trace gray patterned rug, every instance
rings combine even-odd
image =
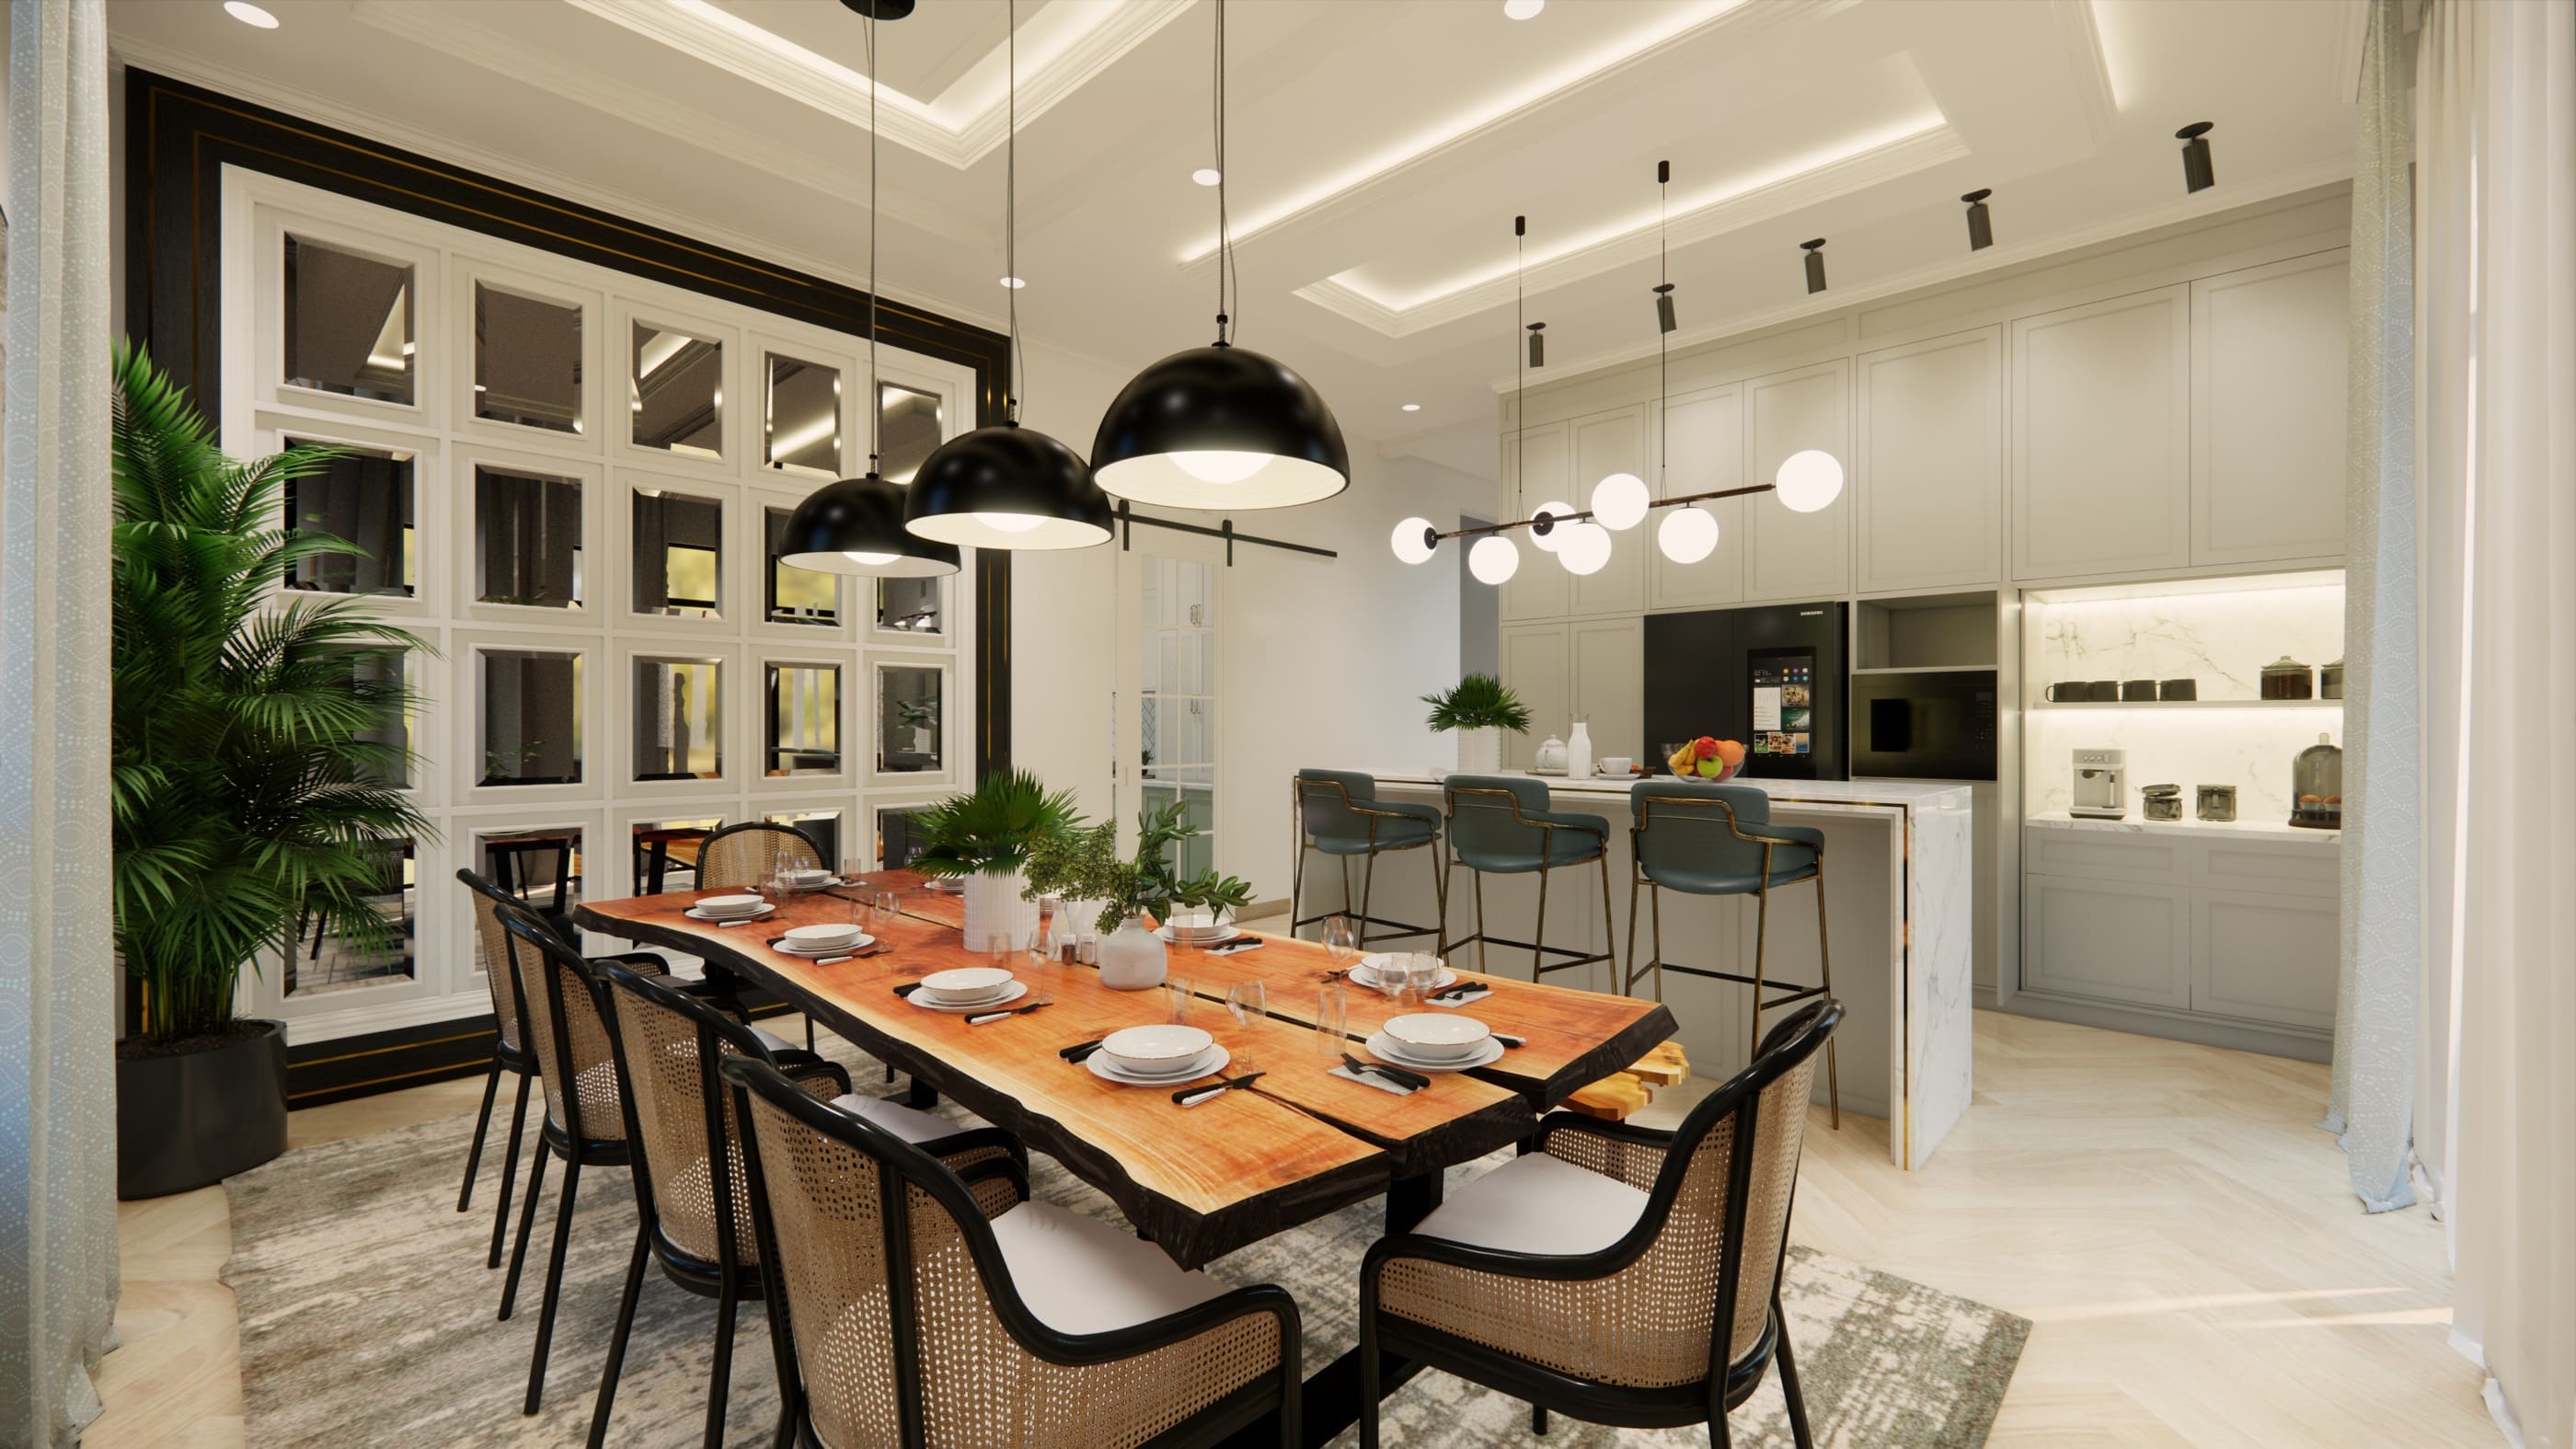
[[[239,1300],[248,1443],[266,1446],[404,1443],[526,1446],[579,1444],[585,1435],[635,1222],[627,1169],[593,1170],[582,1181],[544,1405],[536,1418],[519,1414],[561,1164],[551,1168],[517,1315],[495,1320],[501,1274],[483,1269],[498,1148],[489,1150],[472,1214],[453,1211],[473,1119],[464,1117],[296,1151],[228,1182],[236,1249],[223,1275]],[[1783,1292],[1817,1443],[1847,1447],[1982,1445],[2030,1330],[2027,1320],[1805,1248],[1794,1248]],[[649,1273],[608,1442],[673,1447],[700,1441],[714,1308],[662,1280]],[[1209,1271],[1230,1283],[1277,1282],[1291,1288],[1302,1310],[1309,1373],[1356,1342],[1356,1266],[1382,1227],[1379,1206],[1361,1205],[1220,1260]],[[1707,1444],[1706,1431],[1615,1431],[1558,1419],[1544,1441],[1529,1436],[1526,1406],[1444,1374],[1423,1373],[1384,1406],[1390,1445],[1662,1446]],[[764,1322],[756,1305],[744,1310],[735,1350],[726,1442],[765,1443],[777,1403]],[[1732,1418],[1738,1444],[1790,1446],[1775,1375]],[[1041,1157],[1033,1163],[1035,1196],[1102,1217],[1116,1217],[1107,1200]],[[863,1086],[879,1079],[872,1066],[853,1070]]]

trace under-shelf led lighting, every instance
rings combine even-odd
[[[278,28],[280,23],[274,14],[249,0],[226,0],[223,9],[236,20],[254,27],[265,30]]]

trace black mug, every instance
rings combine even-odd
[[[2104,702],[2115,701],[2119,695],[2116,681],[2063,681],[2047,686],[2044,698],[2049,702],[2067,703],[2074,702]]]
[[[2122,702],[2151,702],[2157,699],[2157,682],[2150,679],[2135,679],[2125,681],[2121,684],[2119,697]]]
[[[2165,679],[2159,686],[2158,698],[2167,701],[2196,701],[2196,679],[2192,678]]]

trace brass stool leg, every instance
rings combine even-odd
[[[1541,872],[1541,885],[1533,936],[1533,983],[1542,980],[1544,968],[1544,927],[1548,886],[1550,874],[1548,865],[1543,856]]]
[[[1652,930],[1654,991],[1656,1000],[1661,1003],[1664,999],[1660,935],[1660,887],[1650,887],[1648,899]]]
[[[1435,876],[1435,896],[1437,904],[1439,929],[1435,937],[1435,954],[1446,956],[1446,895],[1449,873],[1446,857],[1446,847],[1435,839],[1430,848],[1430,857],[1434,864]]]
[[[1758,1055],[1761,1035],[1760,1019],[1763,1003],[1767,930],[1768,883],[1757,891],[1757,941],[1752,988],[1752,1002],[1748,1062]]]
[[[1617,950],[1617,941],[1613,924],[1610,883],[1607,865],[1607,852],[1605,843],[1599,862],[1603,892],[1604,910],[1602,921],[1604,953],[1608,956],[1614,979],[1618,978],[1621,968]],[[1621,994],[1625,994],[1624,983]]]
[[[1475,899],[1478,954],[1478,972],[1487,973],[1486,956],[1486,923],[1481,891],[1481,880],[1482,872],[1471,867],[1471,873]]]
[[[1305,858],[1307,851],[1301,830],[1292,841],[1292,875],[1291,934],[1293,938],[1299,921],[1303,919],[1301,910],[1302,877]]]
[[[1342,886],[1342,912],[1348,914],[1353,897],[1349,880],[1348,863],[1348,856],[1338,857]],[[1364,921],[1357,924],[1356,929],[1357,936],[1364,938],[1367,932],[1367,926]]]
[[[1368,922],[1373,909],[1374,864],[1378,854],[1372,848],[1364,868],[1358,933],[1364,941],[1368,933]]]
[[[1831,998],[1830,957],[1827,939],[1826,912],[1821,859],[1818,858],[1814,880],[1818,917],[1820,965],[1820,986],[1826,998]],[[1827,1043],[1828,1056],[1829,1106],[1832,1129],[1839,1131],[1838,1074],[1833,1045],[1830,1036]]]
[[[1631,994],[1641,969],[1635,959],[1637,920],[1637,905],[1640,881],[1632,872],[1630,908],[1627,935],[1627,961],[1621,969],[1621,995]]]

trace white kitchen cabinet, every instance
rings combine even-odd
[[[2348,253],[2338,250],[2204,279],[2191,285],[2192,409],[2191,562],[2202,565],[2340,558],[2344,551],[2348,325]]]
[[[1858,586],[1860,593],[1998,583],[2003,575],[2003,340],[2000,325],[1870,353],[1857,358],[1855,449],[1853,480]]]
[[[1562,724],[1534,719],[1534,732],[1568,734],[1572,718],[1586,720],[1595,760],[1614,755],[1643,757],[1643,620],[1635,613],[1624,617],[1577,620],[1568,626],[1572,681],[1571,717]]]
[[[1646,430],[1648,411],[1642,403],[1576,421],[1573,425],[1573,492],[1567,497],[1579,511],[1590,509],[1592,489],[1604,478],[1620,471],[1644,477],[1647,470]],[[1642,526],[1613,534],[1611,560],[1594,575],[1571,577],[1571,613],[1578,616],[1637,612],[1645,606],[1646,569],[1641,549],[1652,550],[1651,539]],[[1551,555],[1549,562],[1563,572]]]
[[[1665,423],[1650,440],[1649,459],[1663,466],[1645,475],[1655,497],[1698,494],[1744,486],[1742,388],[1732,386],[1673,399]],[[1663,557],[1654,535],[1669,509],[1655,509],[1635,531],[1647,563],[1648,608],[1659,610],[1726,606],[1744,601],[1743,551],[1745,499],[1731,498],[1699,504],[1720,524],[1719,542],[1708,558],[1684,565]]]
[[[2110,1002],[2179,1009],[2190,1006],[2189,909],[2185,891],[2176,886],[2030,875],[2023,882],[2023,988]]]
[[[1747,477],[1753,483],[1772,481],[1784,459],[1797,452],[1813,448],[1830,453],[1845,471],[1847,486],[1830,506],[1810,514],[1789,510],[1772,494],[1753,496],[1745,510],[1744,569],[1747,601],[1825,599],[1849,592],[1852,492],[1847,483],[1854,463],[1850,440],[1850,360],[1836,360],[1755,379],[1746,385]]]
[[[1572,446],[1569,425],[1558,423],[1528,429],[1525,436],[1505,435],[1503,463],[1505,520],[1526,519],[1539,504],[1551,501],[1571,502]],[[1504,622],[1563,618],[1570,606],[1569,575],[1554,559],[1535,549],[1528,529],[1513,529],[1502,534],[1520,553],[1515,575],[1498,588],[1498,618]],[[1475,540],[1463,540],[1470,548]]]
[[[2192,1006],[2194,1011],[2325,1031],[2334,1028],[2339,973],[2339,910],[2337,900],[2313,897],[2286,897],[2246,891],[2212,890],[2192,893]]]
[[[1551,733],[1561,734],[1574,709],[1574,679],[1569,652],[1569,626],[1562,622],[1503,624],[1498,632],[1501,680],[1531,711],[1531,729],[1525,734],[1503,733],[1502,762],[1506,769],[1529,769],[1537,746]]]
[[[2016,577],[2039,578],[2174,569],[2190,563],[2190,287],[2178,285],[2017,320],[2013,324],[2012,373],[2014,556]]]

